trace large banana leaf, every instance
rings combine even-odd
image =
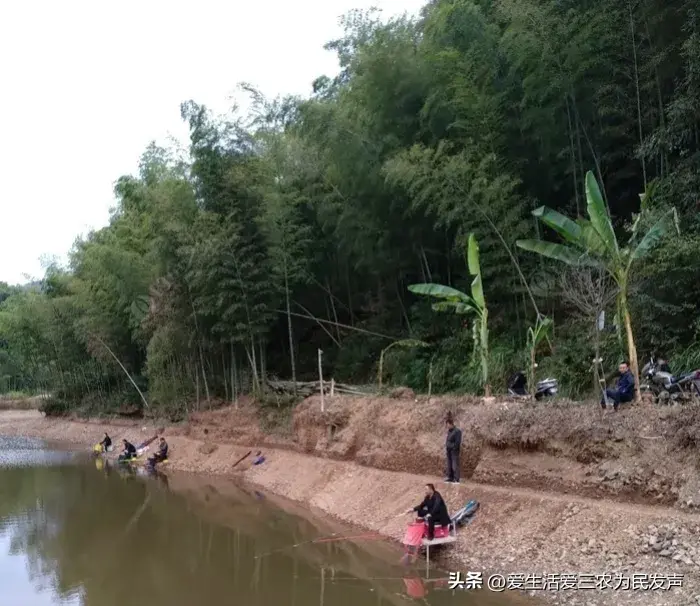
[[[537,348],[542,341],[548,336],[551,327],[553,323],[550,317],[543,317],[538,320],[533,330],[532,326],[528,328],[528,340],[530,348]]]
[[[567,241],[573,244],[579,244],[582,236],[582,231],[581,226],[574,221],[556,211],[544,206],[541,206],[533,211],[532,215],[539,219],[545,224],[557,232],[563,238]]]
[[[521,249],[537,253],[541,255],[576,267],[591,266],[600,266],[600,262],[588,255],[582,251],[564,245],[538,240],[517,240],[516,245]]]
[[[472,303],[472,298],[460,291],[451,287],[443,285],[431,283],[424,283],[420,284],[408,285],[408,290],[415,294],[438,297],[439,298],[455,301],[459,301],[467,304]]]
[[[678,219],[676,209],[672,208],[657,221],[647,232],[641,241],[631,254],[630,263],[645,256],[658,242],[663,236],[674,228],[679,234]]]
[[[587,209],[590,220],[593,227],[598,234],[605,245],[607,250],[611,256],[618,258],[619,249],[617,241],[607,209],[598,184],[592,172],[588,171],[585,181],[586,185]]]
[[[607,252],[607,247],[597,232],[589,221],[585,219],[578,219],[577,221],[581,229],[581,237],[580,244],[582,248],[596,256],[603,258]]]
[[[475,276],[471,286],[472,298],[480,308],[484,308],[486,304],[482,286],[479,256],[479,246],[473,233],[469,235],[467,257],[468,267],[471,274]]]
[[[470,313],[474,313],[479,314],[480,312],[478,306],[473,303],[469,304],[455,301],[443,301],[432,304],[432,309],[439,312],[448,311],[453,311],[458,314],[462,315]]]

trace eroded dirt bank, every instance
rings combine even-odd
[[[165,428],[173,453],[170,469],[220,474],[235,474],[283,496],[309,504],[340,519],[400,538],[407,518],[398,514],[416,502],[426,481],[436,481],[442,469],[442,416],[449,407],[465,431],[464,475],[511,485],[496,486],[473,482],[438,486],[453,510],[473,497],[481,502],[482,510],[449,553],[450,569],[539,574],[553,572],[601,573],[614,571],[685,575],[683,592],[652,592],[590,591],[550,593],[550,600],[576,604],[692,604],[700,593],[700,519],[691,506],[699,500],[691,488],[694,480],[694,449],[690,443],[695,411],[685,410],[685,434],[678,432],[679,412],[640,409],[607,416],[589,408],[561,405],[545,410],[540,407],[509,403],[478,406],[458,401],[418,401],[413,399],[335,400],[324,414],[313,397],[298,408],[285,438],[261,430],[253,410],[239,407],[195,415],[188,425]],[[92,445],[106,429],[115,440],[125,436],[134,441],[153,434],[154,424],[86,422],[44,419],[37,412],[11,411],[0,413],[0,434],[27,435]],[[263,449],[268,459],[264,465],[251,468],[246,461],[232,471],[232,464],[255,445]],[[643,501],[674,504],[678,507],[639,504]],[[585,498],[589,494],[604,498]]]

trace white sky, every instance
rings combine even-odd
[[[308,94],[315,77],[338,72],[334,55],[323,50],[323,44],[339,35],[338,17],[354,8],[380,7],[385,15],[416,13],[426,0],[307,0],[239,1],[126,0],[107,2],[80,0],[0,0],[0,201],[0,281],[19,283],[44,275],[39,257],[51,254],[63,259],[78,235],[105,224],[113,202],[112,184],[120,175],[135,172],[140,154],[151,140],[163,141],[170,134],[184,140],[187,133],[179,114],[179,103],[190,98],[223,112],[240,81],[250,82],[270,97],[285,93]]]

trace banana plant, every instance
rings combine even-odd
[[[452,311],[461,315],[470,314],[474,316],[472,327],[473,331],[474,353],[480,357],[483,390],[487,397],[491,395],[488,362],[489,357],[488,340],[488,311],[484,295],[481,274],[479,256],[479,248],[474,234],[470,234],[466,252],[466,260],[469,271],[473,278],[471,286],[471,296],[449,286],[431,283],[415,284],[408,287],[409,291],[415,294],[430,296],[441,300],[431,305],[434,311]]]
[[[535,393],[535,370],[537,366],[536,361],[536,353],[539,346],[545,339],[547,339],[553,323],[551,319],[547,317],[541,316],[537,321],[534,327],[529,327],[527,333],[527,343],[530,356],[530,369],[528,379],[530,393]]]
[[[619,245],[608,210],[595,177],[589,170],[585,179],[588,219],[580,218],[573,220],[545,206],[535,209],[532,214],[547,226],[554,230],[564,240],[565,244],[554,243],[537,240],[522,240],[515,242],[518,247],[573,266],[587,266],[601,268],[614,280],[618,288],[617,302],[618,318],[625,326],[630,367],[634,375],[636,398],[640,400],[638,361],[628,301],[630,275],[633,264],[648,254],[663,236],[674,228],[679,234],[678,219],[675,207],[669,210],[643,235],[639,232],[640,220],[645,212],[646,196],[641,197],[644,209],[634,220],[630,241],[623,247]]]

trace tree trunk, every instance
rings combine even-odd
[[[335,324],[337,340],[338,338],[339,342],[341,338],[338,325],[338,318],[334,301],[334,299],[328,278],[326,278],[326,286],[328,293],[330,301],[331,308],[333,315],[333,317]]]
[[[259,347],[259,367],[260,385],[260,389],[261,393],[265,393],[265,379],[266,375],[265,362],[265,349],[263,344],[264,342],[262,338],[260,338],[258,343]]]
[[[636,37],[634,23],[634,15],[631,0],[628,0],[628,6],[630,21],[634,67],[634,74],[636,95],[637,111],[638,132],[640,145],[644,143],[642,121],[641,100],[639,82],[638,60],[637,56]],[[647,188],[647,175],[645,158],[643,154],[640,156],[642,168],[645,192]]]
[[[234,349],[233,340],[230,344],[231,354],[231,376],[232,394],[233,402],[237,408],[238,390],[238,383],[237,362],[235,353]]]
[[[290,356],[291,372],[293,384],[294,385],[293,392],[295,399],[297,396],[297,385],[296,370],[294,349],[294,345],[292,325],[290,303],[286,258],[285,256],[284,269],[285,291],[286,303],[287,321]]]
[[[422,245],[421,246],[421,254],[423,261],[424,262],[429,282],[432,282],[432,273],[431,273],[429,265],[425,251]]]
[[[480,343],[479,345],[482,369],[484,388],[485,397],[491,397],[491,389],[489,377],[489,360],[488,337],[487,312],[484,310],[484,316],[480,321]]]
[[[202,375],[205,391],[207,403],[208,405],[210,402],[210,395],[208,383],[207,379],[206,374],[204,359],[202,349],[200,344],[199,350],[200,360]]]
[[[565,98],[566,104],[568,123],[572,172],[576,211],[576,217],[580,216],[580,210],[578,186],[578,178],[577,163],[574,141],[574,134],[568,95]]]
[[[350,280],[349,264],[346,259],[345,266],[345,271],[346,283],[348,302],[348,307],[350,315],[350,326],[354,325],[353,301]]]
[[[196,391],[196,409],[199,410],[200,396],[199,377],[199,373],[197,365],[195,363],[194,369],[195,369]]]
[[[400,283],[401,279],[400,276],[397,279],[396,288],[398,301],[401,309],[401,313],[406,323],[406,326],[410,335],[412,335],[412,327],[403,301],[401,284]]]
[[[225,398],[226,402],[230,402],[229,397],[228,385],[226,367],[225,354],[225,350],[223,347],[221,351],[222,361],[222,377],[224,385],[225,394]]]
[[[251,343],[250,350],[247,350],[252,376],[252,390],[257,396],[258,390],[258,376],[256,360],[256,356],[254,336],[251,334]]]
[[[627,302],[627,298],[623,295],[621,303],[623,311],[627,340],[629,363],[635,382],[635,400],[639,403],[641,400],[641,395],[639,377],[639,370],[637,354],[631,322],[631,318]]]

